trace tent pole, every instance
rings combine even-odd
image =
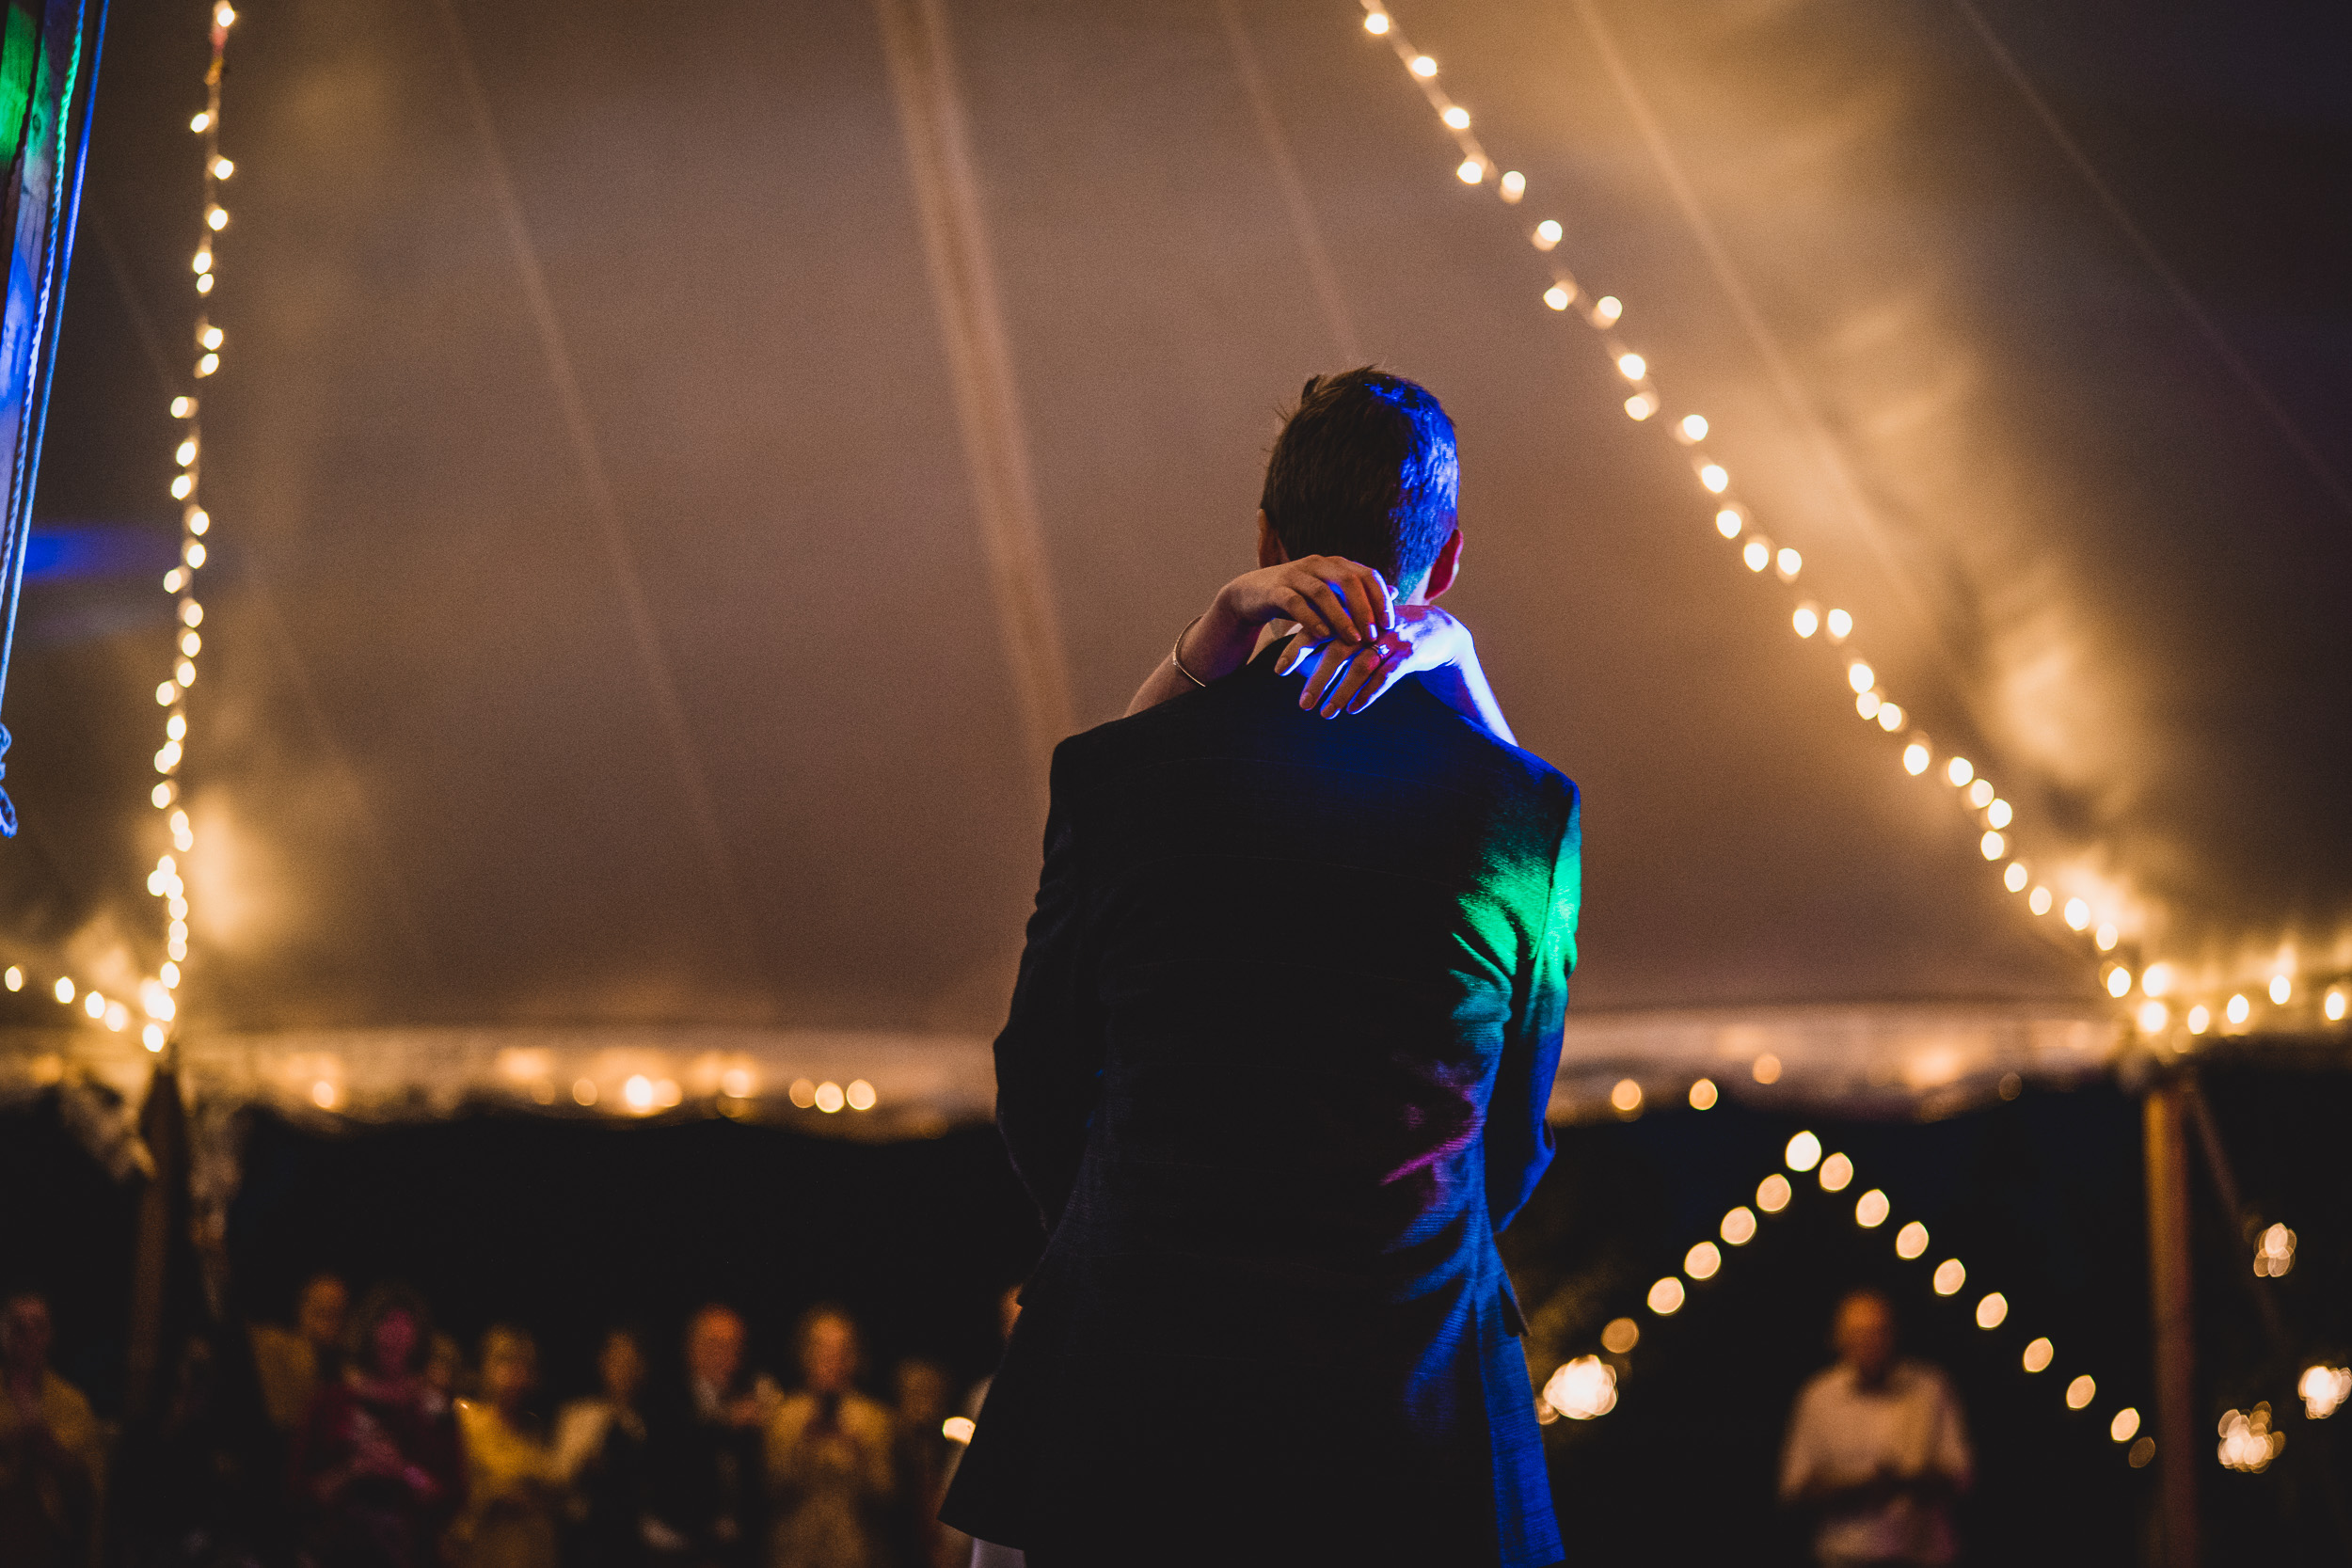
[[[186,1233],[188,1176],[186,1124],[175,1069],[167,1057],[157,1060],[140,1119],[140,1133],[153,1158],[154,1167],[142,1192],[136,1215],[130,1320],[125,1370],[125,1414],[128,1424],[157,1418],[167,1399],[165,1360],[171,1268],[176,1240]]]
[[[2177,1076],[2151,1086],[2144,1100],[2144,1131],[2158,1442],[2165,1568],[2195,1568],[2200,1560],[2196,1460],[2199,1449],[2194,1411],[2194,1363],[2185,1104],[2187,1085]]]

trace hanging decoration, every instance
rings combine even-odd
[[[221,193],[236,169],[221,150],[221,89],[226,42],[238,14],[227,0],[213,5],[204,104],[189,123],[201,147],[203,204],[192,271],[200,307],[193,324],[192,391],[173,397],[169,410],[180,430],[169,496],[182,506],[178,562],[163,578],[162,587],[173,600],[173,656],[168,677],[155,688],[154,700],[165,713],[150,803],[164,816],[171,848],[161,856],[147,879],[147,891],[165,906],[165,958],[154,974],[137,983],[135,1001],[112,996],[70,975],[36,976],[18,964],[0,972],[0,983],[13,992],[34,984],[92,1022],[119,1034],[138,1020],[141,1041],[151,1053],[161,1053],[173,1036],[178,1011],[176,996],[188,957],[188,886],[182,865],[196,846],[192,823],[182,799],[181,776],[189,732],[188,695],[197,678],[204,609],[194,589],[207,560],[212,521],[199,495],[203,454],[201,395],[221,369],[225,335],[203,309],[216,287],[216,241],[230,222]]]
[[[1978,850],[2036,920],[2049,919],[2084,937],[2099,955],[2113,954],[2124,942],[2121,911],[2099,909],[2088,896],[2063,896],[2018,853],[2015,808],[1967,756],[1940,751],[1887,690],[1878,670],[1851,647],[1858,621],[1849,609],[1824,605],[1797,589],[1806,564],[1799,550],[1773,541],[1739,490],[1729,470],[1705,445],[1714,427],[1703,413],[1672,411],[1651,357],[1635,347],[1625,329],[1627,307],[1615,294],[1592,294],[1557,256],[1567,231],[1559,217],[1546,214],[1524,229],[1528,244],[1546,260],[1547,282],[1538,297],[1549,310],[1582,321],[1626,385],[1625,414],[1633,422],[1662,430],[1681,451],[1693,480],[1712,507],[1714,528],[1750,575],[1788,590],[1788,625],[1795,637],[1837,648],[1836,666],[1859,720],[1901,744],[1896,755],[1905,772],[1949,788],[1981,831]],[[1438,60],[1411,43],[1383,0],[1362,0],[1364,32],[1388,43],[1460,154],[1454,176],[1464,185],[1491,189],[1505,207],[1522,208],[1531,194],[1525,174],[1498,166],[1473,131],[1473,116],[1444,87]],[[2220,1019],[2228,1034],[2252,1031],[2254,1003],[2242,992],[2219,1006],[2201,1003],[2176,1017],[2167,998],[2170,967],[2152,964],[2153,990],[2129,963],[2111,961],[2102,966],[2102,983],[2114,1001],[2142,996],[2130,1014],[2143,1036],[2185,1046],[2173,1030],[2202,1037]],[[2290,960],[2271,980],[2272,1027],[2314,1022],[2287,1009],[2296,987]],[[2316,1010],[2328,1025],[2344,1025],[2352,987],[2328,988]]]

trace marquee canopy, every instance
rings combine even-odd
[[[1588,900],[1560,1111],[1598,1110],[1623,1076],[1656,1099],[1705,1071],[1740,1089],[1931,1112],[1991,1091],[2003,1074],[2094,1070],[2130,1037],[2091,943],[2008,890],[1942,760],[1964,754],[2017,811],[2008,851],[2117,932],[2116,958],[2176,966],[2175,1004],[2254,994],[2253,1028],[2325,1034],[2321,991],[2352,968],[2352,832],[2344,823],[2352,303],[2344,279],[2347,108],[2296,15],[1851,3],[1396,6],[1495,164],[1473,184],[1423,94],[1353,2],[1108,7],[1058,0],[631,6],[286,0],[241,18],[226,86],[221,374],[204,388],[205,677],[187,693],[190,946],[179,1023],[199,1087],[390,1115],[488,1100],[610,1110],[639,1078],[657,1101],[792,1116],[791,1081],[874,1086],[873,1129],[986,1114],[987,1061],[1036,868],[1039,725],[1103,722],[1248,549],[1258,477],[1278,411],[1309,373],[1375,358],[1435,387],[1461,427],[1468,565],[1455,595],[1520,736],[1585,789]],[[65,1015],[40,988],[59,972],[128,996],[162,961],[152,682],[170,661],[174,395],[187,390],[202,19],[121,16],[110,44],[40,508],[50,545],[24,594],[8,783],[27,826],[0,854],[0,936],[28,975],[0,1077],[20,1090],[86,1069],[135,1081],[137,1042]],[[1668,426],[1691,411],[1795,581],[1746,568]],[[1644,421],[1584,312],[1605,292],[1666,403]],[[1843,666],[1862,657],[1908,712],[1902,736],[1859,719]],[[1800,601],[1853,615],[1843,648],[1791,629]],[[1583,285],[1574,310],[1541,300],[1558,264]],[[1923,734],[1938,768],[1913,778],[1899,757]]]

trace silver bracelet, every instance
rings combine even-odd
[[[1170,660],[1179,673],[1198,688],[1204,689],[1207,683],[1192,673],[1184,665],[1181,657],[1182,642],[1184,639],[1203,616],[1198,615],[1179,632],[1171,648]]]

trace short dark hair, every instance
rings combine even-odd
[[[1340,555],[1380,570],[1401,595],[1418,589],[1456,524],[1458,463],[1454,424],[1435,396],[1416,382],[1368,367],[1308,380],[1296,409],[1288,416],[1269,457],[1261,504],[1272,530],[1293,559],[1318,554]]]

